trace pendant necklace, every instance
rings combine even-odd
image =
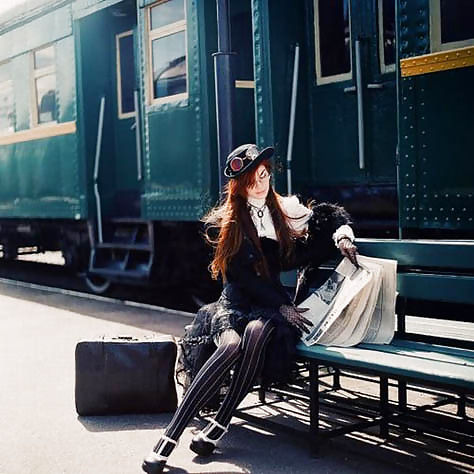
[[[265,230],[264,224],[263,223],[264,211],[266,207],[266,203],[261,207],[260,208],[248,202],[248,204],[252,213],[257,216],[260,220],[260,228],[261,230]]]

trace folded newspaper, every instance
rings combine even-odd
[[[308,298],[301,303],[298,307],[310,309],[303,315],[312,322],[309,334],[303,334],[302,341],[307,345],[319,344],[344,347],[353,346],[363,342],[377,344],[388,344],[392,340],[395,330],[396,277],[397,261],[363,256],[358,256],[359,268],[355,267],[348,258],[344,258],[324,284],[313,291]]]

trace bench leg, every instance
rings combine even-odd
[[[315,361],[311,360],[309,366],[310,388],[310,444],[311,454],[315,457],[319,455],[319,446],[320,442],[319,427],[319,408],[320,410],[319,401],[319,364]]]
[[[389,414],[388,389],[388,377],[382,376],[380,378],[380,413],[381,417],[380,424],[380,436],[385,439],[389,437],[389,433],[387,417]]]
[[[261,386],[258,391],[258,396],[260,403],[265,404],[266,402],[266,392],[265,387]]]
[[[466,418],[466,397],[464,394],[460,394],[459,397],[457,405],[457,416],[464,418]]]
[[[400,411],[405,412],[406,412],[407,408],[407,385],[406,381],[399,380],[398,383],[398,403]]]
[[[333,378],[333,390],[338,390],[341,388],[340,379],[340,370],[337,368],[334,369]]]

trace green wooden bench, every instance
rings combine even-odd
[[[324,439],[380,424],[380,436],[386,438],[389,434],[389,424],[404,416],[409,415],[411,410],[407,408],[407,384],[442,390],[447,395],[433,405],[415,408],[418,412],[434,406],[439,406],[455,401],[458,405],[458,413],[466,433],[474,433],[474,421],[466,417],[465,405],[467,396],[474,394],[474,342],[450,338],[446,335],[412,334],[406,331],[405,315],[408,304],[415,302],[421,307],[428,302],[435,302],[446,310],[446,304],[459,303],[466,305],[474,305],[474,241],[457,242],[380,240],[361,239],[356,242],[362,255],[396,259],[398,263],[397,286],[397,335],[390,345],[379,345],[363,344],[349,348],[327,347],[317,345],[308,347],[301,343],[298,347],[298,356],[309,364],[309,379],[310,419],[309,435],[312,449],[316,452]],[[371,419],[330,430],[320,430],[320,370],[322,366],[336,368],[335,389],[339,388],[339,369],[378,377],[380,386],[379,414]],[[445,314],[437,311],[428,317],[448,317],[453,320],[474,323],[474,306],[472,311],[465,311],[461,314]],[[388,395],[389,379],[394,379],[398,385],[398,406],[390,406]]]

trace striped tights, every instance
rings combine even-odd
[[[246,327],[242,338],[232,329],[226,331],[220,336],[218,348],[203,366],[189,387],[173,418],[165,431],[165,436],[177,441],[191,420],[219,388],[221,383],[229,370],[235,365],[235,369],[229,389],[220,408],[217,413],[215,419],[220,425],[227,426],[231,419],[234,411],[252,387],[255,379],[263,364],[265,349],[274,327],[270,320],[257,319],[249,322]],[[174,446],[169,445],[165,447],[163,455],[168,456]],[[160,441],[154,450],[160,449]]]

